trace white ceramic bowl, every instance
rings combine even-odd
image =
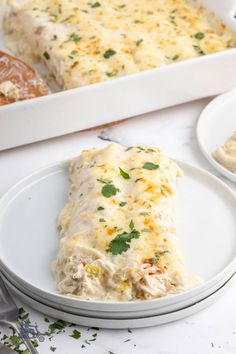
[[[224,167],[220,164],[212,157],[212,153],[219,147],[223,145],[227,139],[231,136],[236,129],[236,88],[234,90],[219,96],[209,103],[206,107],[202,112],[199,118],[197,126],[197,137],[200,148],[205,157],[216,170],[229,179],[234,182],[236,182],[236,175]]]

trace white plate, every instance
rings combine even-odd
[[[135,319],[112,319],[96,318],[92,317],[75,315],[69,312],[64,311],[46,305],[42,302],[37,301],[21,291],[14,286],[5,278],[3,278],[10,291],[22,301],[36,310],[43,313],[48,316],[83,326],[96,327],[112,329],[139,328],[154,326],[172,322],[192,315],[209,306],[215,302],[227,289],[235,278],[233,275],[221,288],[209,296],[194,304],[178,311],[171,312],[161,315],[151,316]]]
[[[58,249],[59,236],[56,227],[56,217],[67,199],[68,189],[68,180],[66,164],[58,164],[39,171],[24,179],[7,192],[0,202],[0,263],[2,271],[34,294],[62,305],[66,305],[86,310],[106,312],[108,311],[119,312],[147,311],[183,301],[199,294],[213,286],[225,277],[229,276],[236,268],[236,240],[235,236],[236,228],[235,212],[236,208],[236,198],[229,188],[217,178],[204,171],[186,164],[180,163],[186,175],[178,184],[177,217],[177,227],[186,258],[187,266],[193,273],[202,277],[206,280],[199,286],[187,292],[151,301],[117,302],[81,301],[57,294],[56,285],[50,270],[52,261],[55,257]]]
[[[182,103],[221,93],[234,88],[236,83],[236,48],[218,53],[180,62],[108,81],[75,89],[57,93],[51,95],[0,107],[0,150],[9,148],[61,135],[134,116]],[[199,0],[204,6],[217,14],[229,26],[236,32],[236,21],[234,17],[236,4],[234,0]],[[0,49],[4,49],[4,44],[1,40],[1,20],[0,22]],[[2,10],[0,0],[0,15]]]
[[[197,126],[197,137],[200,148],[206,159],[210,162],[212,166],[222,174],[232,181],[236,183],[236,174],[233,173],[225,168],[220,164],[212,157],[212,153],[219,147],[223,145],[227,139],[231,136],[236,129],[236,88],[234,90],[219,96],[212,101],[202,112],[199,118]]]
[[[161,304],[160,302],[157,307],[146,310],[126,311],[99,311],[95,310],[85,309],[79,307],[64,305],[64,304],[49,300],[47,297],[43,297],[36,293],[31,292],[29,288],[24,287],[21,283],[16,281],[13,277],[6,273],[0,273],[0,277],[1,275],[20,291],[25,294],[37,301],[42,302],[46,305],[76,315],[90,317],[95,317],[109,319],[126,319],[127,316],[131,319],[151,316],[155,316],[165,314],[171,312],[180,310],[186,307],[190,306],[206,297],[211,295],[220,288],[235,274],[235,269],[226,276],[218,282],[212,286],[194,296],[188,298],[178,302],[160,306]]]

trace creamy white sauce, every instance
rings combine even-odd
[[[236,130],[231,137],[227,140],[223,146],[218,148],[213,154],[213,156],[217,162],[218,162],[224,167],[232,172],[236,174]]]

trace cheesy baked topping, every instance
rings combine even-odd
[[[61,86],[66,89],[87,85],[164,65],[221,51],[235,46],[236,35],[226,28],[224,24],[195,1],[189,0],[103,0],[96,1],[79,0],[8,0],[7,10],[5,16],[5,31],[7,35],[9,47],[16,53],[27,60],[42,60],[54,75]]]
[[[82,299],[115,300],[129,300],[158,298],[171,293],[176,293],[187,289],[196,284],[196,278],[190,275],[186,269],[179,249],[175,226],[175,203],[176,181],[183,174],[177,164],[167,158],[159,149],[150,147],[133,147],[127,148],[114,144],[101,149],[84,150],[81,155],[70,163],[69,171],[71,184],[68,202],[60,213],[58,225],[61,231],[60,249],[53,267],[54,274],[57,281],[59,293],[76,296]]]

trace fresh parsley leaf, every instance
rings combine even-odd
[[[199,46],[195,45],[193,45],[193,47],[199,55],[205,55],[205,53]]]
[[[136,41],[136,46],[140,46],[140,45],[143,41],[143,39],[140,39]]]
[[[104,207],[100,206],[96,209],[99,210],[104,210]]]
[[[125,179],[130,179],[130,175],[122,169],[120,168],[119,167],[120,175]]]
[[[15,335],[13,335],[9,337],[9,339],[11,342],[15,347],[19,347],[21,343],[21,339],[17,336]]]
[[[158,262],[158,258],[154,257],[155,258],[150,258],[150,262],[153,264],[159,263]]]
[[[56,347],[50,346],[50,350],[53,352],[57,351],[56,350]]]
[[[117,74],[114,72],[106,72],[106,74],[105,72],[106,76],[111,77],[113,77]]]
[[[202,40],[205,36],[206,35],[202,32],[199,32],[195,34],[194,37],[199,40]]]
[[[48,60],[50,59],[50,56],[48,52],[46,51],[43,53],[43,55],[47,61]]]
[[[69,38],[71,42],[72,41],[76,43],[78,43],[81,39],[83,37],[81,37],[75,33],[72,33]]]
[[[176,56],[172,57],[172,60],[175,61],[179,59],[179,55],[174,55]]]
[[[104,218],[100,218],[99,221],[100,222],[105,222],[105,219]]]
[[[155,164],[151,162],[145,162],[142,168],[144,169],[151,170],[155,170],[159,168],[159,165]]]
[[[136,183],[143,178],[139,178],[135,180],[135,184]]]
[[[79,339],[81,337],[81,333],[77,330],[75,329],[73,332],[73,334],[69,336],[75,339]]]
[[[105,59],[107,59],[116,54],[116,53],[117,52],[112,49],[108,49],[103,55]]]
[[[129,226],[132,231],[134,228],[134,224],[133,220],[131,220]]]
[[[120,202],[119,206],[123,207],[124,206],[128,203],[126,202]]]
[[[94,2],[96,3],[91,4],[91,8],[96,8],[101,6],[102,5],[98,2]]]
[[[111,198],[109,197],[116,195],[117,192],[119,192],[119,189],[114,186],[114,185],[110,183],[105,185],[104,185],[102,189],[102,195],[107,198]]]
[[[105,184],[110,184],[111,182],[111,180],[109,180],[97,179],[97,181],[102,183]]]
[[[117,255],[127,251],[130,247],[130,241],[131,243],[132,239],[136,239],[140,237],[140,232],[134,229],[129,233],[125,232],[117,235],[109,244],[109,246],[107,250],[105,251],[110,252],[114,255]]]
[[[57,330],[61,331],[62,330],[66,327],[66,322],[62,320],[57,320],[56,322],[52,323],[49,325],[49,329],[51,332],[52,333],[56,331]]]

